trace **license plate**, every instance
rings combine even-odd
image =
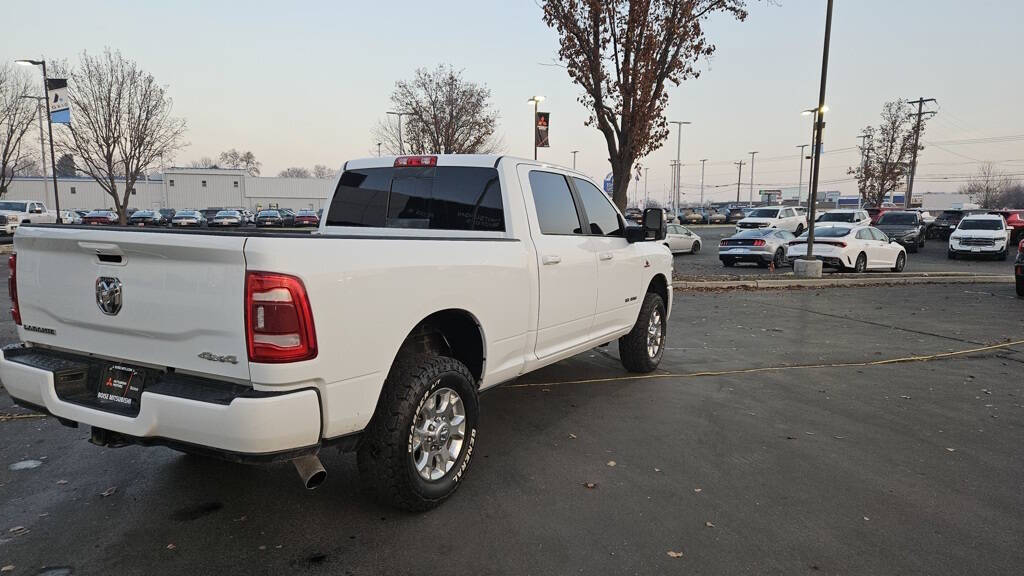
[[[979,248],[971,248],[971,252],[973,253],[977,253],[981,252],[981,249]]]
[[[132,407],[138,403],[144,388],[146,375],[144,371],[140,369],[119,364],[113,364],[103,368],[97,392],[97,398],[102,401],[116,404],[125,407]]]

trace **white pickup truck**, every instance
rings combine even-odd
[[[316,455],[326,445],[356,451],[362,480],[379,499],[405,509],[422,510],[438,504],[456,489],[470,462],[478,427],[478,392],[615,339],[624,368],[641,373],[656,369],[662,357],[670,308],[672,259],[664,244],[664,219],[660,209],[645,212],[642,227],[626,227],[622,215],[591,180],[572,170],[507,156],[443,156],[379,157],[346,163],[326,213],[316,234],[29,226],[17,231],[10,263],[12,313],[22,342],[3,349],[0,379],[18,404],[51,414],[67,425],[90,424],[93,443],[101,445],[154,444],[241,461],[292,460],[307,487],[316,487],[326,475]]]
[[[25,224],[57,223],[57,217],[55,213],[47,210],[43,202],[18,200],[5,200],[0,202],[0,230],[7,235],[12,235],[20,225]]]

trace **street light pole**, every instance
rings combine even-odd
[[[705,167],[705,163],[708,159],[700,159],[701,167],[701,174],[700,197],[700,201],[702,207],[704,204],[704,183]]]
[[[736,201],[738,205],[740,201],[740,190],[741,182],[742,168],[745,162],[741,160],[741,161],[733,163],[738,166],[737,191]]]
[[[572,166],[575,171],[576,168],[576,156],[579,151],[577,150],[573,150],[572,152],[571,150],[572,158]]]
[[[56,169],[55,164],[55,156],[52,131],[52,121],[50,109],[49,93],[45,60],[29,60],[17,60],[16,63],[22,65],[28,65],[41,66],[43,75],[44,97],[46,100],[46,110],[49,138],[49,144],[51,160],[51,169],[54,197],[54,205],[57,215],[57,223],[61,223],[62,219],[61,217]],[[42,162],[45,163],[45,157]]]
[[[544,96],[536,95],[527,100],[534,105],[533,106],[532,135],[534,144],[533,149],[533,159],[537,160],[538,157],[537,142],[536,138],[537,122],[538,105],[545,99]]]
[[[648,204],[648,175],[650,168],[645,166],[644,171],[644,209],[646,209]]]
[[[676,124],[678,128],[677,141],[677,155],[675,161],[676,165],[673,182],[674,189],[673,198],[673,206],[674,214],[678,214],[680,185],[681,161],[681,146],[682,126],[692,124],[688,121],[671,121],[670,124]]]
[[[408,112],[396,111],[387,111],[386,114],[389,115],[393,115],[398,117],[398,125],[399,145],[400,147],[399,152],[400,156],[405,154],[404,147],[404,143],[402,133],[402,120],[403,116],[408,115]]]
[[[825,110],[825,103],[827,80],[827,74],[833,7],[833,0],[828,0],[825,29],[820,86],[818,104],[816,114],[814,145],[812,149],[814,161],[808,211],[808,225],[807,258],[813,258],[814,228],[816,201],[820,171],[820,161],[822,134],[824,125],[823,118]]]
[[[799,173],[798,196],[797,200],[799,205],[800,200],[799,196],[802,195],[802,186],[803,166],[804,158],[805,154],[804,149],[810,145],[807,144],[802,144],[797,146],[800,150],[800,169]]]
[[[752,206],[752,196],[754,184],[754,158],[758,151],[753,151],[749,153],[751,157],[750,168],[750,188],[748,198],[748,206]]]

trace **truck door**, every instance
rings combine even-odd
[[[532,193],[526,195],[527,212],[538,261],[539,296],[537,334],[535,353],[541,359],[580,344],[588,339],[594,315],[597,295],[597,254],[588,244],[592,240],[584,233],[582,211],[577,204],[565,175],[531,166],[521,166],[519,170],[520,180]]]

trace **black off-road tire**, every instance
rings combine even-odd
[[[800,236],[805,229],[806,228],[802,225],[804,224],[799,224],[796,231],[794,235],[796,236]]]
[[[657,368],[664,354],[667,331],[667,321],[665,317],[665,305],[661,297],[657,294],[649,292],[645,296],[637,319],[631,331],[619,339],[618,344],[621,363],[629,372],[646,373],[651,372]],[[661,319],[661,343],[653,357],[648,352],[647,337],[652,315],[658,313]]]
[[[370,424],[363,433],[357,455],[360,479],[364,491],[380,502],[406,511],[424,511],[436,507],[455,492],[468,469],[473,451],[479,417],[478,392],[474,377],[465,365],[454,358],[421,354],[409,354],[396,360],[389,373]],[[435,389],[440,387],[448,387],[459,393],[465,409],[466,427],[462,450],[451,470],[439,480],[427,481],[417,473],[410,451],[413,422],[422,405]]]

